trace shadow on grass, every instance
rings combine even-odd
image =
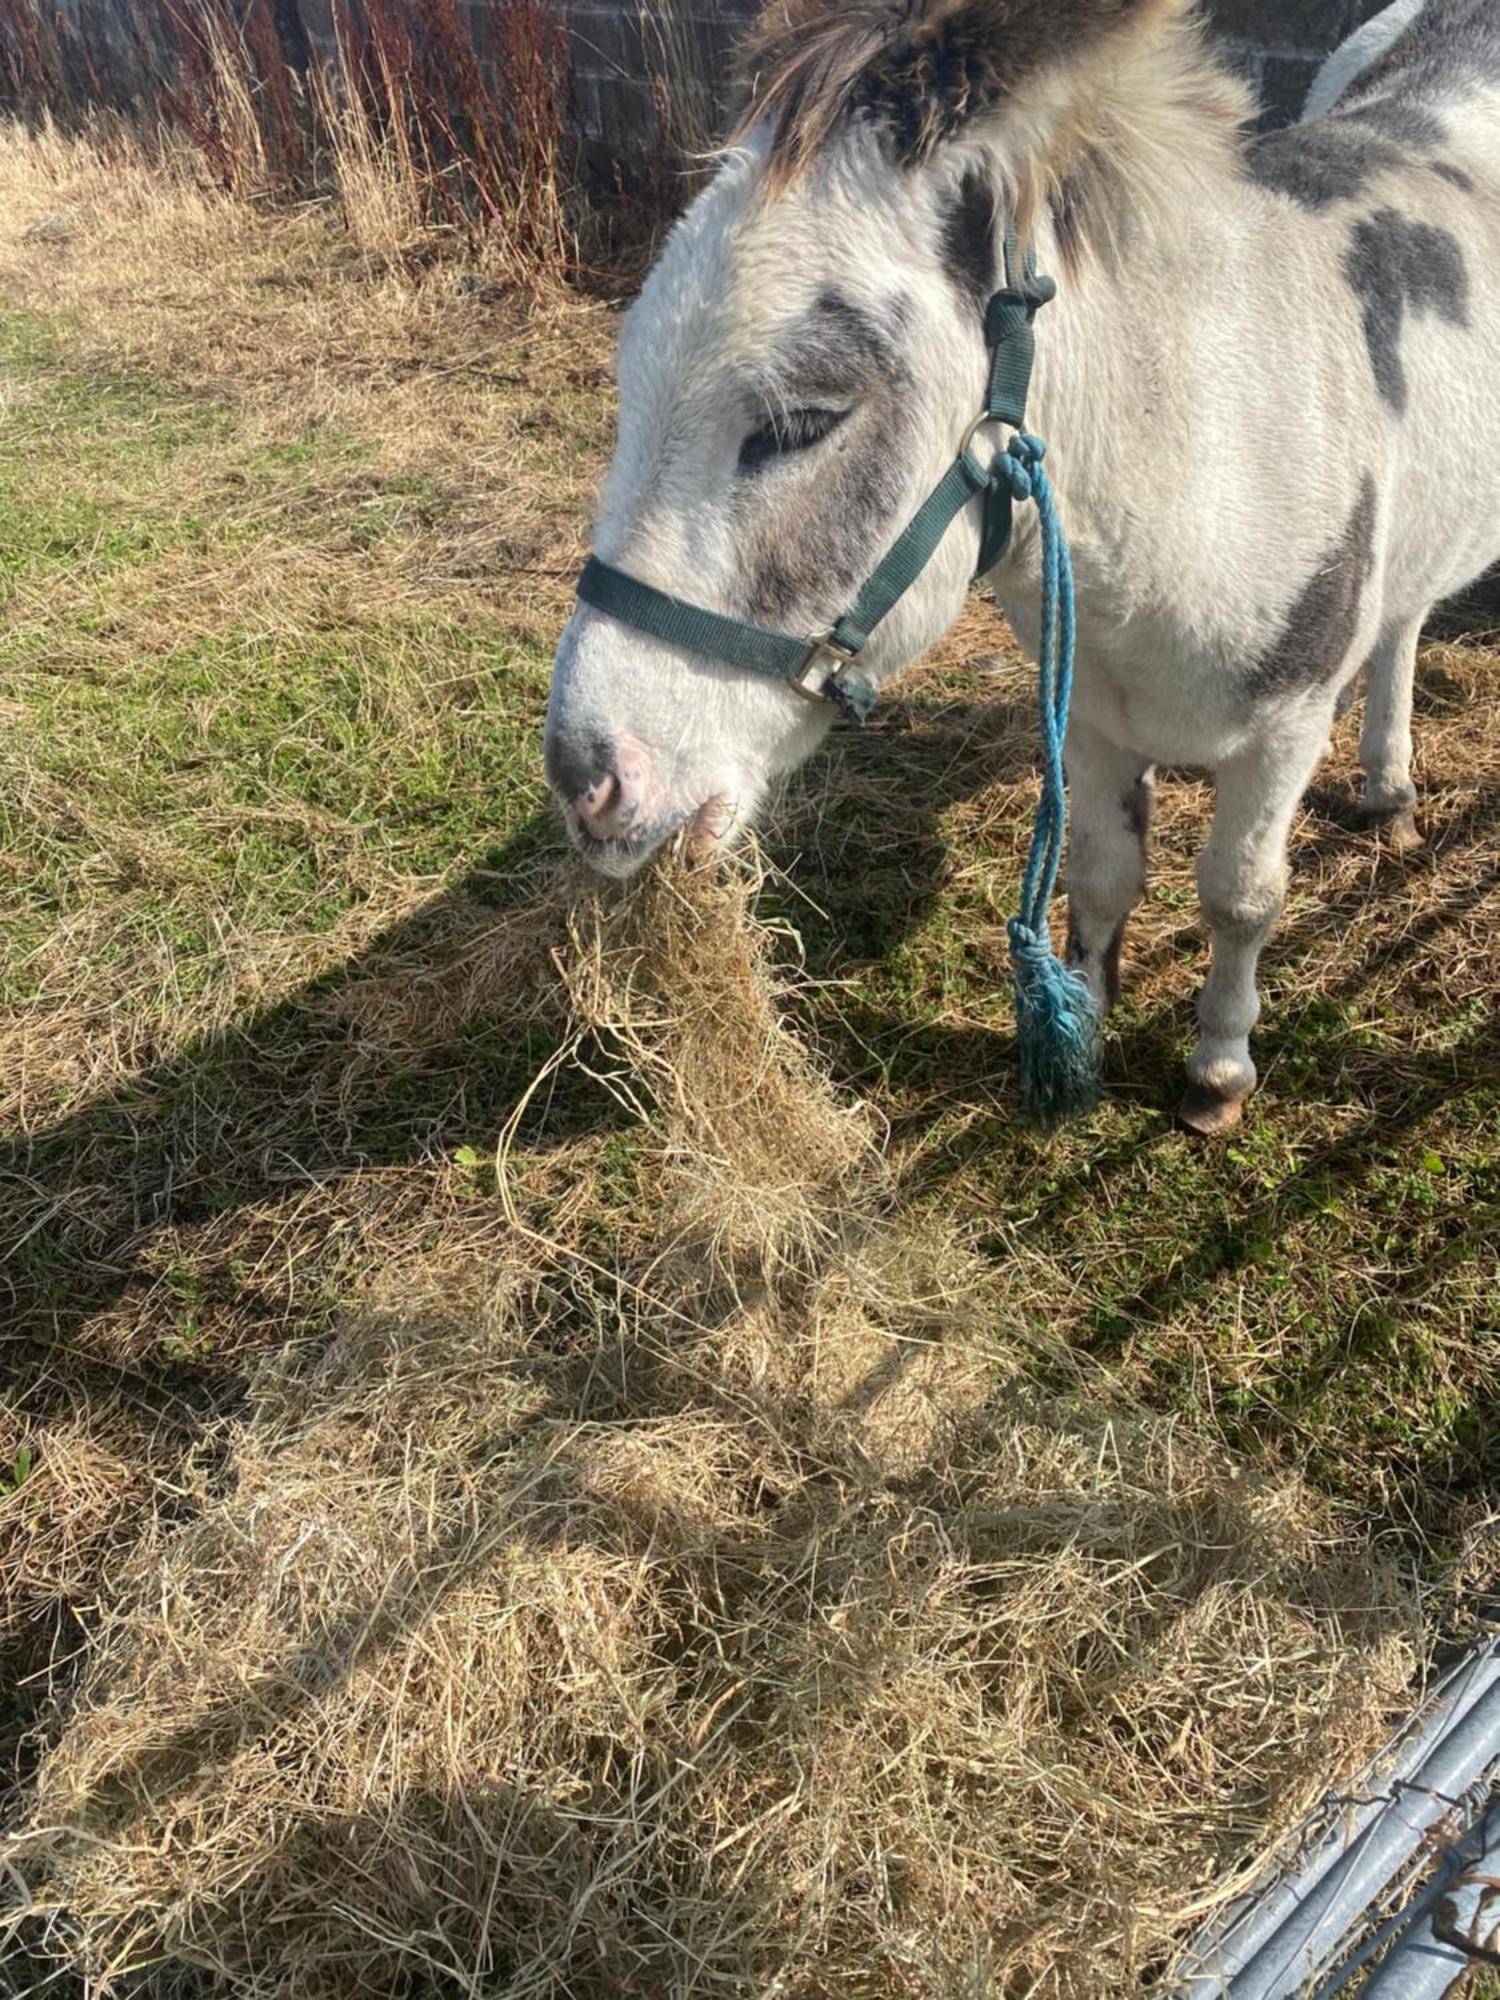
[[[239,1390],[233,1370],[164,1356],[103,1355],[79,1337],[119,1304],[160,1233],[187,1220],[240,1215],[384,1169],[417,1165],[503,1127],[550,1047],[536,1030],[518,1036],[502,1010],[468,1024],[454,1044],[412,1063],[360,1062],[336,1004],[339,994],[502,918],[550,837],[541,819],[450,892],[292,999],[198,1043],[49,1128],[20,1136],[0,1152],[0,1182],[11,1217],[0,1245],[0,1279],[7,1289],[6,1376],[36,1411],[123,1376],[141,1396],[222,1410]],[[827,983],[901,945],[931,914],[946,853],[940,814],[1003,775],[1026,767],[1025,710],[994,706],[982,728],[971,715],[899,724],[848,750],[871,801],[803,850],[784,852],[794,884],[831,913],[813,938],[808,971]],[[130,1817],[141,1794],[167,1793],[190,1771],[230,1758],[247,1733],[287,1719],[428,1620],[509,1539],[587,1535],[620,1546],[618,1504],[576,1487],[565,1510],[524,1527],[503,1468],[516,1440],[498,1435],[482,1443],[493,1533],[438,1539],[375,1598],[312,1632],[295,1657],[147,1749],[90,1808],[98,1826]],[[1360,1121],[1260,1200],[1259,1230],[1276,1235],[1318,1210],[1332,1185],[1357,1195],[1376,1150],[1459,1095],[1500,1085],[1500,1018],[1494,1012],[1443,1053],[1406,1058],[1376,1079]],[[925,1026],[865,1007],[825,1028],[839,1067],[859,1073],[874,1059],[893,1091],[919,1080],[925,1098],[907,1137],[957,1098],[988,1094],[993,1105],[965,1132],[965,1149],[1012,1143],[1010,1033]],[[1391,937],[1370,926],[1361,952],[1330,971],[1322,995],[1333,1002],[1421,959],[1494,888],[1500,869],[1490,868]],[[1113,1307],[1120,1332],[1100,1323],[1090,1335],[1099,1351],[1172,1318],[1245,1258],[1242,1239],[1230,1231],[1206,1237],[1194,1255]],[[560,1423],[624,1417],[636,1422],[690,1414],[680,1378],[620,1384],[587,1353],[559,1374],[549,1409]],[[1044,1238],[1160,1142],[1151,1132],[1096,1149],[1041,1197],[1023,1227]],[[572,1814],[555,1814],[517,1787],[496,1808],[542,1858],[574,1855],[580,1886],[609,1864]],[[565,1144],[620,1119],[615,1103],[585,1076],[564,1078],[525,1136],[537,1148]],[[1181,1044],[1174,1023],[1126,1023],[1111,1052],[1117,1079],[1175,1080]],[[1328,930],[1369,907],[1365,892],[1348,892],[1279,933],[1272,964],[1325,950]],[[716,1542],[704,1557],[719,1589],[782,1591],[741,1548]],[[1311,1048],[1310,1094],[1336,1086],[1343,1026],[1335,1012]],[[1500,793],[1485,793],[1442,855],[1490,844],[1500,820]],[[900,1377],[911,1349],[884,1358],[844,1398],[845,1413],[861,1413]],[[349,1841],[351,1858],[383,1829],[354,1820],[322,1837]],[[660,1933],[641,1912],[640,1967],[662,1966]],[[1272,1071],[1291,1036],[1271,1015],[1261,1044]],[[654,1518],[626,1546],[668,1562]],[[883,822],[880,790],[906,784],[896,823]],[[1498,1218],[1478,1211],[1469,1220],[1477,1244]],[[706,1678],[730,1668],[708,1650],[699,1664]],[[295,1839],[274,1863],[299,1873]],[[313,1229],[344,1226],[336,1206]],[[744,1918],[762,1889],[748,1881]]]
[[[453,1042],[419,1057],[388,1061],[359,1050],[337,1003],[359,984],[448,954],[525,900],[526,885],[557,841],[545,814],[444,895],[288,1000],[191,1045],[57,1122],[1,1142],[0,1358],[11,1386],[48,1402],[99,1381],[195,1408],[233,1394],[238,1353],[212,1357],[79,1335],[84,1326],[105,1327],[132,1285],[156,1274],[150,1249],[171,1228],[239,1217],[253,1242],[256,1217],[308,1197],[291,1253],[315,1261],[322,1236],[356,1226],[338,1191],[494,1138],[553,1047],[546,1031],[497,1010],[467,1023]],[[941,894],[947,808],[1031,769],[1029,706],[991,700],[938,707],[892,703],[879,727],[837,740],[837,805],[799,841],[821,775],[816,771],[773,854],[810,907],[791,911],[804,928],[811,981],[831,986],[887,958],[924,925]],[[1017,1139],[1012,1033],[913,1021],[855,996],[808,1020],[841,1075],[857,1084],[878,1073],[890,1094],[915,1100],[896,1125],[899,1138],[915,1138],[953,1103],[983,1107],[945,1159],[956,1170],[977,1150]],[[1446,1094],[1494,1080],[1494,1015],[1465,1054],[1402,1062],[1374,1081],[1371,1110],[1328,1170],[1356,1175],[1359,1147],[1412,1123]],[[1496,883],[1494,867],[1466,890],[1435,900],[1394,938],[1352,923],[1365,948],[1322,982],[1322,998],[1333,1003],[1428,951]],[[1124,1019],[1110,1032],[1110,1087],[1144,1092],[1168,1109],[1177,1089],[1181,1023]],[[567,1072],[529,1116],[525,1143],[543,1150],[624,1122],[614,1100],[582,1073]],[[1053,1181],[1026,1226],[1043,1233],[1101,1192],[1160,1138],[1160,1129],[1109,1145]],[[1348,891],[1277,931],[1268,968],[1323,950],[1329,929],[1373,912],[1364,891]],[[1345,1028],[1333,1007],[1326,1030],[1297,1052],[1310,1097],[1333,1091]],[[1500,793],[1490,791],[1465,816],[1463,847],[1489,843],[1500,826]],[[1291,1039],[1288,1025],[1273,1007],[1258,1044],[1272,1078]],[[286,1316],[275,1298],[264,1309],[266,1344],[284,1335]],[[1141,1308],[1166,1313],[1188,1279],[1179,1276]],[[255,1319],[253,1288],[239,1285],[240,1317]],[[1003,967],[1003,923],[996,915],[997,967]]]
[[[339,1010],[340,997],[397,967],[439,961],[515,908],[558,837],[543,814],[470,875],[346,964],[279,1004],[194,1043],[56,1122],[0,1141],[0,1369],[36,1415],[100,1384],[192,1413],[233,1402],[243,1352],[194,1352],[192,1339],[133,1343],[127,1307],[132,1288],[161,1278],[153,1252],[175,1229],[223,1222],[231,1253],[208,1281],[226,1289],[250,1345],[274,1345],[310,1311],[305,1285],[294,1311],[274,1285],[263,1302],[236,1271],[298,1211],[286,1256],[313,1268],[338,1233],[357,1233],[363,1195],[471,1141],[484,1146],[502,1128],[553,1045],[541,1027],[518,1024],[503,1004],[466,1025],[451,1044],[405,1061],[362,1052]],[[789,912],[803,933],[813,988],[855,984],[807,1019],[841,1076],[857,1085],[878,1079],[897,1103],[897,1137],[916,1138],[955,1103],[979,1109],[945,1159],[956,1170],[979,1149],[1017,1142],[1011,1031],[956,1027],[882,1008],[857,990],[861,970],[881,966],[924,926],[940,899],[949,853],[943,815],[992,786],[1032,772],[1031,705],[996,693],[971,702],[891,701],[871,730],[838,733],[827,813],[816,804],[828,771],[814,768],[769,846],[803,902]],[[1352,888],[1277,931],[1267,970],[1325,950],[1329,931],[1344,924],[1363,947],[1321,981],[1322,998],[1333,1003],[1432,948],[1495,883],[1494,868],[1387,938],[1377,923],[1379,881],[1403,863],[1384,858],[1371,896]],[[1466,1070],[1439,1057],[1368,1079],[1371,1106],[1360,1132],[1390,1136],[1453,1088],[1473,1088],[1493,1071],[1493,1027],[1475,1031]],[[1176,1096],[1185,1022],[1125,1015],[1110,1032],[1109,1085],[1170,1107]],[[1337,1014],[1295,1046],[1285,1013],[1271,1007],[1258,1043],[1268,1076],[1292,1061],[1308,1097],[1336,1102],[1345,1026]],[[581,1073],[567,1072],[529,1116],[524,1142],[543,1150],[621,1123],[616,1103]],[[1160,1127],[1109,1145],[1053,1180],[1026,1226],[1046,1233],[1162,1140]],[[1491,843],[1500,825],[1500,794],[1487,790],[1436,847],[1438,860]],[[1004,983],[1003,913],[994,914],[995,982]],[[432,1186],[417,1176],[409,1189],[414,1230]],[[475,1194],[476,1223],[493,1209]]]
[[[85,1845],[120,1840],[129,1867],[166,1814],[172,1843],[192,1846],[200,1935],[252,1960],[269,1983],[293,1950],[305,1972],[323,1949],[357,1991],[402,1958],[439,1968],[467,1993],[500,1976],[522,1991],[706,1990],[717,1950],[722,1980],[777,1970],[735,1958],[740,1937],[786,1950],[785,1889],[775,1850],[723,1839],[704,1855],[703,1829],[723,1830],[725,1766],[773,1767],[751,1795],[813,1764],[829,1736],[865,1727],[881,1768],[929,1731],[894,1698],[932,1598],[938,1606],[926,1644],[969,1682],[990,1726],[1005,1740],[1017,1675],[1056,1672],[1059,1703],[1034,1729],[1070,1734],[1081,1759],[1166,1750],[1184,1716],[1141,1717],[1116,1741],[1122,1661],[1151,1662],[1162,1640],[1222,1610],[1225,1569],[1262,1587],[1264,1522],[1253,1487],[1153,1480],[1130,1424],[1051,1408],[1022,1384],[998,1392],[926,1463],[898,1480],[884,1477],[848,1431],[812,1423],[802,1393],[757,1415],[806,1453],[791,1493],[720,1524],[687,1491],[680,1516],[599,1477],[573,1424],[688,1437],[727,1415],[697,1374],[657,1347],[632,1347],[628,1374],[602,1393],[587,1330],[597,1302],[581,1298],[547,1334],[545,1398],[445,1463],[466,1504],[456,1530],[419,1508],[408,1553],[337,1593],[337,1613],[309,1620],[296,1648],[243,1679],[227,1646],[197,1647],[191,1607],[167,1672],[132,1697],[137,1739],[71,1800],[66,1823]],[[404,1706],[421,1702],[427,1673],[458,1672],[433,1621],[483,1572],[518,1633],[501,1671],[530,1678],[549,1723],[536,1752],[553,1763],[525,1778],[529,1744],[484,1726],[484,1682],[452,1678],[438,1690],[453,1783],[430,1792],[403,1770]],[[633,1701],[632,1666],[599,1631],[584,1572],[576,1646],[566,1624],[569,1583],[511,1589],[507,1564],[542,1565],[591,1553],[637,1580],[650,1698]],[[230,1591],[263,1592],[266,1560],[306,1502],[264,1495],[206,1555]],[[370,1329],[375,1372],[328,1400],[333,1417],[389,1427],[379,1376],[403,1329],[396,1314]],[[1051,1608],[1064,1630],[1040,1641],[1026,1590],[1072,1562],[1115,1643],[1101,1649],[1088,1606]],[[1305,1550],[1274,1588],[1326,1614],[1343,1589]],[[1069,1484],[1042,1431],[1126,1472],[1095,1491]],[[928,1749],[944,1808],[993,1818],[992,1777],[972,1792]],[[298,1542],[274,1564],[279,1588],[317,1600],[319,1554]],[[982,1656],[951,1627],[955,1569],[986,1621]],[[544,1648],[567,1647],[560,1687],[524,1651],[531,1610]],[[1043,1903],[1066,1874],[1045,1851],[1018,1864]],[[1397,1607],[1370,1597],[1357,1616],[1367,1636],[1403,1630]],[[1252,1823],[1277,1777],[1263,1762],[1235,1802]],[[597,1654],[612,1724],[577,1685]],[[339,1765],[352,1759],[366,1810],[346,1815]],[[247,1808],[228,1831],[212,1781],[215,1771]],[[381,1678],[384,1660],[422,1630],[422,1655]],[[843,1800],[852,1827],[871,1804],[903,1812],[897,1797]],[[377,1771],[359,1724],[379,1713]],[[359,1676],[353,1719],[329,1704]],[[671,1660],[670,1713],[657,1685],[664,1655]],[[1233,1815],[1224,1813],[1218,1848],[1234,1851]],[[1040,1472],[1034,1481],[1007,1461],[1007,1446]],[[1005,1617],[1010,1589],[1033,1619]],[[884,1706],[892,1737],[863,1713]],[[1190,1809],[1202,1866],[1201,1804]],[[256,1764],[274,1741],[277,1769]],[[884,1942],[910,1952],[905,1929]],[[741,1480],[759,1479],[753,1450]]]
[[[100,1368],[112,1379],[146,1376],[188,1400],[213,1390],[214,1368],[201,1356],[172,1357],[76,1339],[85,1322],[103,1322],[145,1270],[144,1255],[168,1228],[257,1212],[319,1191],[329,1197],[331,1227],[348,1229],[336,1192],[345,1181],[434,1160],[471,1141],[484,1146],[504,1126],[555,1043],[535,1020],[517,1020],[513,996],[496,993],[493,1006],[429,1052],[399,1057],[365,1046],[339,1006],[355,989],[431,962],[439,968],[524,903],[561,839],[545,812],[465,878],[347,962],[277,1005],[193,1042],[57,1121],[0,1139],[0,1359],[11,1388]],[[851,956],[879,956],[920,925],[934,902],[944,849],[937,818],[948,806],[993,780],[997,745],[1026,757],[1018,714],[998,704],[955,736],[951,714],[934,726],[907,710],[855,751],[889,783],[904,772],[908,789],[899,832],[875,827],[869,838],[890,843],[881,867],[851,877],[859,906],[872,912],[872,930],[852,938],[832,930],[820,941],[820,976]],[[530,1146],[555,1146],[624,1122],[614,1100],[582,1073],[568,1071],[532,1111],[521,1137]],[[828,864],[828,846],[812,848],[797,868],[813,894]]]

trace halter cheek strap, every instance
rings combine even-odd
[[[1008,229],[1004,244],[1006,285],[989,299],[983,319],[990,360],[984,407],[967,434],[954,463],[876,567],[851,607],[827,632],[810,640],[744,621],[670,595],[591,555],[580,576],[577,595],[593,608],[651,636],[749,672],[779,679],[808,698],[827,701],[862,721],[874,704],[875,689],[850,675],[873,631],[925,570],[955,517],[977,496],[983,500],[980,554],[976,577],[995,567],[1010,541],[1015,478],[1002,451],[986,463],[976,454],[977,433],[991,422],[1021,429],[1033,363],[1035,314],[1056,295],[1053,280],[1037,275],[1030,257],[1019,258],[1014,229]]]

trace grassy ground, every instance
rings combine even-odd
[[[548,663],[609,434],[610,305],[575,299],[540,304],[469,274],[396,277],[345,249],[317,213],[270,222],[184,194],[160,204],[85,155],[5,143],[0,175],[0,1173],[7,1399],[0,1407],[7,1611],[0,1676],[20,1691],[0,1730],[4,1776],[22,1785],[48,1743],[145,1518],[164,1534],[220,1493],[250,1380],[266,1356],[314,1350],[398,1272],[482,1264],[501,1227],[492,1152],[513,1113],[528,1223],[613,1266],[652,1238],[648,1138],[586,1069],[567,1067],[525,1094],[563,1034],[552,1014],[515,1005],[514,966],[483,956],[497,922],[537,894],[558,845],[542,796],[538,736]],[[1392,854],[1355,826],[1351,719],[1295,828],[1293,898],[1266,964],[1261,1097],[1227,1146],[1193,1144],[1169,1122],[1203,949],[1190,878],[1209,790],[1187,773],[1164,780],[1151,893],[1131,932],[1127,996],[1110,1029],[1110,1100],[1089,1122],[1046,1142],[1017,1125],[1004,941],[1034,789],[1025,672],[978,605],[937,659],[909,675],[864,734],[841,734],[771,826],[761,914],[797,936],[792,1016],[834,1081],[886,1127],[900,1203],[976,1254],[1037,1393],[1062,1392],[1084,1357],[1136,1404],[1273,1478],[1294,1473],[1416,1580],[1431,1639],[1463,1629],[1494,1574],[1500,1077],[1497,648],[1473,632],[1425,646],[1417,694],[1423,850]]]

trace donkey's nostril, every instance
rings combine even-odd
[[[652,779],[651,761],[640,742],[628,734],[616,741],[597,734],[570,738],[560,731],[548,736],[546,747],[547,772],[552,785],[579,829],[596,842],[635,838],[660,809]]]
[[[604,776],[616,769],[613,747],[608,738],[601,734],[571,735],[563,730],[549,727],[544,742],[544,758],[548,779],[560,797],[571,804],[599,785]]]
[[[601,838],[620,831],[634,813],[634,808],[625,804],[625,789],[618,775],[610,770],[571,801],[575,813],[586,830]]]

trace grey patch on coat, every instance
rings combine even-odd
[[[1358,105],[1340,114],[1350,122],[1372,129],[1399,145],[1417,149],[1431,149],[1446,143],[1448,132],[1446,124],[1428,107],[1399,98],[1382,97]]]
[[[1147,845],[1154,792],[1150,778],[1143,774],[1120,797],[1120,807],[1125,827],[1139,849],[1144,877]],[[1119,996],[1121,955],[1129,917],[1128,911],[1119,921],[1100,955],[1106,1007],[1113,1008]],[[1086,967],[1087,954],[1075,914],[1070,908],[1065,956],[1067,965],[1076,970]]]
[[[1103,956],[1103,964],[1106,1004],[1111,1009],[1117,1004],[1121,985],[1121,959],[1128,918],[1122,918],[1111,935]]]
[[[1153,786],[1143,775],[1122,795],[1121,806],[1127,828],[1144,853],[1149,832],[1153,797]]]
[[[790,402],[853,401],[890,381],[900,366],[898,339],[907,314],[904,302],[896,301],[883,319],[831,290],[822,293],[808,313],[777,341],[766,357],[767,386],[774,406]]]
[[[1249,693],[1257,699],[1293,696],[1328,682],[1345,662],[1357,630],[1363,592],[1373,569],[1377,490],[1374,476],[1367,472],[1362,479],[1358,500],[1343,533],[1321,559],[1313,575],[1293,605],[1273,646],[1259,661],[1248,680]]]
[[[996,192],[990,176],[972,165],[947,201],[942,215],[940,245],[945,269],[959,294],[983,309],[998,285],[998,218]]]
[[[1461,247],[1452,233],[1430,224],[1411,220],[1387,207],[1355,224],[1344,260],[1345,277],[1360,305],[1366,342],[1378,390],[1389,407],[1398,415],[1405,411],[1409,390],[1402,354],[1402,334],[1407,313],[1435,313],[1452,327],[1468,326],[1468,272]]]
[[[1260,135],[1246,149],[1246,166],[1250,180],[1315,212],[1366,193],[1377,173],[1406,164],[1408,155],[1398,143],[1341,115],[1327,116]]]
[[[1118,1001],[1121,981],[1121,955],[1128,922],[1128,913],[1116,926],[1100,955],[1104,994],[1105,1010],[1112,1009]],[[1074,914],[1070,912],[1065,950],[1065,962],[1071,970],[1083,971],[1087,968],[1088,955]]]
[[[1429,164],[1431,172],[1466,193],[1472,193],[1475,188],[1475,183],[1471,175],[1464,169],[1449,161],[1435,161]]]
[[[867,428],[847,448],[831,447],[815,475],[804,479],[797,494],[778,500],[746,534],[742,613],[755,622],[783,623],[813,630],[842,613],[904,523],[895,518],[905,491],[900,466],[910,440],[908,427],[883,425],[877,436]]]
[[[912,426],[908,399],[901,392],[908,375],[891,331],[870,312],[830,290],[782,342],[775,373],[785,395],[847,397],[856,405],[825,443],[789,457],[783,467],[767,466],[737,494],[744,561],[739,595],[741,616],[811,631],[842,612],[903,525],[896,517],[905,494],[906,451]],[[905,321],[905,306],[899,299],[883,317],[898,329]]]

